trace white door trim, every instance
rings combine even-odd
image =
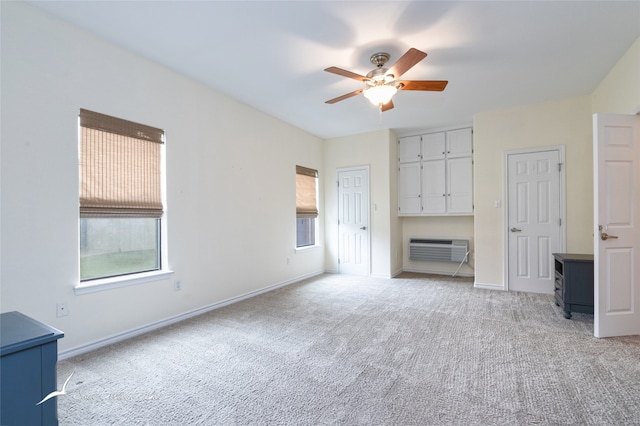
[[[503,258],[503,285],[502,290],[509,291],[508,281],[509,275],[509,235],[507,228],[509,221],[509,186],[508,165],[509,156],[513,155],[553,151],[558,151],[560,162],[562,166],[559,179],[560,215],[561,223],[559,247],[561,252],[565,252],[566,248],[566,211],[565,156],[565,145],[555,145],[557,146],[536,147],[514,150],[504,151],[503,160],[503,224],[502,228],[504,253]]]
[[[367,261],[367,276],[371,275],[372,261],[371,224],[370,204],[371,200],[371,182],[370,165],[362,165],[358,166],[336,168],[335,182],[338,184],[340,173],[361,170],[366,170],[367,176],[367,188],[366,188],[368,200],[366,211],[367,231],[366,229],[368,246],[366,251]],[[340,254],[341,256],[340,239],[340,226],[337,226],[337,230],[338,252],[337,267],[338,273],[341,273]],[[339,207],[340,205],[340,191],[337,187],[336,194],[336,205],[338,209],[337,216],[340,217]]]

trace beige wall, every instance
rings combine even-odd
[[[566,191],[567,197],[566,250],[570,252],[593,253],[593,188],[592,113],[637,113],[640,105],[640,37],[633,44],[597,87],[591,95],[504,110],[479,113],[474,116],[474,126],[475,166],[474,170],[475,210],[476,284],[504,288],[504,232],[506,227],[504,219],[504,206],[498,210],[493,205],[493,200],[504,200],[503,151],[561,144],[566,147]]]
[[[605,113],[634,114],[640,111],[640,38],[638,38],[616,65],[607,75],[598,86],[592,95],[592,113]]]
[[[392,216],[392,194],[396,194],[396,187],[391,188],[392,181],[391,172],[395,173],[395,168],[391,168],[390,156],[394,148],[390,146],[396,140],[388,129],[364,134],[326,140],[324,148],[324,176],[323,181],[325,189],[325,268],[329,271],[338,271],[338,243],[337,188],[336,183],[337,169],[359,166],[369,166],[370,178],[370,209],[371,275],[388,277],[393,275],[397,266],[396,255],[393,251],[392,239],[398,232],[397,218]]]
[[[390,272],[392,276],[398,275],[403,269],[403,224],[398,214],[398,193],[397,166],[398,150],[397,135],[393,132],[389,132],[389,155],[390,185],[390,202],[389,206],[390,222]]]
[[[574,98],[498,111],[479,113],[474,116],[474,187],[475,221],[474,226],[475,254],[475,279],[477,285],[504,288],[505,229],[504,182],[503,166],[505,151],[536,147],[565,145],[566,195],[566,251],[592,254],[592,222],[593,218],[591,105],[589,95]],[[496,199],[502,201],[500,209],[493,206]]]
[[[275,285],[281,285],[324,271],[324,249],[295,250],[295,164],[323,170],[323,141],[182,76],[66,24],[23,2],[3,2],[1,21],[2,56],[1,143],[1,312],[17,310],[66,332],[59,345],[62,351],[80,348]],[[76,295],[73,287],[79,283],[79,253],[77,116],[81,107],[165,129],[166,133],[168,255],[173,277],[92,294]],[[67,302],[69,315],[61,318],[56,317],[56,302]],[[180,279],[183,290],[173,291],[173,281]],[[320,210],[323,206],[323,186],[320,182]],[[317,239],[324,244],[323,226]]]

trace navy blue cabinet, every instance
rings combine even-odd
[[[35,405],[51,392],[56,390],[57,340],[65,336],[62,332],[18,312],[10,312],[0,314],[0,425],[58,425],[57,410],[57,398],[52,398],[40,405]]]
[[[592,314],[594,313],[594,256],[589,254],[580,254],[554,253],[555,274],[555,297],[556,305],[560,306],[563,310],[563,316],[567,319],[571,319],[571,311]]]

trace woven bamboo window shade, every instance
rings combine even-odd
[[[298,218],[314,218],[318,216],[318,210],[316,201],[317,197],[317,190],[316,185],[318,173],[316,170],[300,166],[296,166],[296,214]]]
[[[80,109],[80,217],[87,218],[112,217],[134,217],[161,218],[163,211],[161,184],[161,149],[164,142],[164,131],[159,129],[87,110]]]

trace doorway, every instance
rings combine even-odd
[[[338,195],[338,210],[339,252],[338,267],[340,273],[369,276],[370,272],[369,189],[369,169],[366,165],[362,167],[342,169],[337,169]]]
[[[507,289],[511,291],[521,291],[538,293],[553,294],[555,281],[553,253],[564,252],[564,225],[565,205],[564,182],[564,146],[505,152],[506,177],[506,243]]]

